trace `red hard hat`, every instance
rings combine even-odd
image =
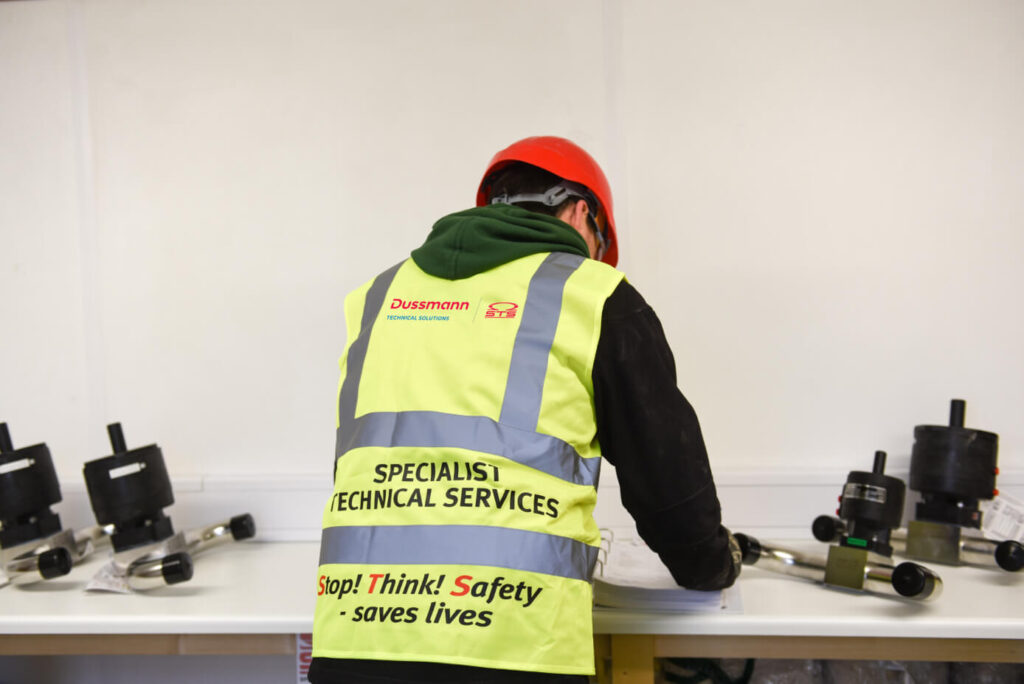
[[[488,193],[487,179],[496,171],[513,162],[524,162],[543,169],[564,179],[584,186],[597,198],[606,217],[607,247],[601,260],[614,267],[617,263],[618,252],[611,191],[607,180],[599,165],[586,151],[567,139],[553,136],[538,136],[523,139],[498,152],[490,162],[478,189],[476,206],[487,205]]]

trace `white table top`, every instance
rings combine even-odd
[[[318,543],[271,543],[243,542],[214,549],[196,558],[193,578],[189,582],[136,594],[86,592],[83,588],[108,558],[107,553],[96,554],[64,577],[24,586],[10,586],[0,589],[0,634],[83,634],[90,633],[189,634],[307,633],[311,631],[315,599]]]
[[[11,586],[0,589],[0,634],[273,634],[310,632],[314,608],[318,543],[267,543],[247,542],[217,549],[197,558],[192,581],[134,596],[86,592],[83,587],[106,560],[102,554],[73,569],[68,576],[23,587]],[[932,566],[944,579],[944,592],[935,602],[921,603],[828,589],[813,583],[747,567],[739,580],[742,602],[742,613],[682,615],[645,613],[599,608],[594,613],[595,633],[797,636],[842,636],[1024,639],[1024,572],[1015,574],[962,567]],[[801,544],[797,548],[824,550],[825,546]]]

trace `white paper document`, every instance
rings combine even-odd
[[[1024,543],[1024,502],[1002,493],[990,501],[982,501],[982,532],[987,538],[999,541],[1012,540]]]
[[[691,613],[724,611],[733,612],[742,612],[739,589],[737,585],[721,591],[697,591],[684,589],[677,584],[658,556],[640,539],[614,539],[603,535],[603,548],[594,577],[594,596],[596,605],[646,611]]]

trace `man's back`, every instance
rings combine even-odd
[[[618,467],[624,501],[641,533],[681,583],[694,589],[727,586],[736,576],[696,416],[675,387],[675,368],[656,316],[614,266],[617,250],[608,183],[590,155],[562,138],[530,138],[496,154],[480,186],[477,208],[444,217],[410,259],[378,276],[345,300],[349,331],[340,387],[335,492],[325,510],[311,681],[556,681],[560,673],[593,673],[590,580],[599,539],[592,514],[602,453]]]
[[[389,270],[347,298],[346,316],[359,327],[350,331],[340,390],[336,489],[325,510],[314,656],[406,660],[557,673],[589,674],[593,668],[589,583],[600,538],[592,516],[600,464],[590,376],[604,302],[623,277],[615,269],[585,258],[565,242],[567,251],[540,251],[559,244],[534,243],[534,252],[478,271],[467,270],[450,279],[427,273],[413,259]],[[452,220],[452,231],[471,230],[476,235],[538,220],[529,212],[512,207],[485,207]]]

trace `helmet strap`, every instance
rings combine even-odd
[[[585,200],[582,195],[569,189],[563,185],[555,185],[543,193],[523,193],[512,195],[503,194],[491,198],[490,204],[507,204],[512,205],[524,203],[539,203],[549,207],[556,207],[572,197]]]
[[[523,193],[512,195],[503,194],[491,197],[490,204],[503,204],[514,205],[524,203],[539,203],[549,207],[557,207],[568,199],[575,198],[586,202],[588,209],[588,218],[598,239],[598,260],[603,256],[607,248],[607,238],[596,222],[597,203],[584,186],[566,181],[550,188],[543,193]]]

